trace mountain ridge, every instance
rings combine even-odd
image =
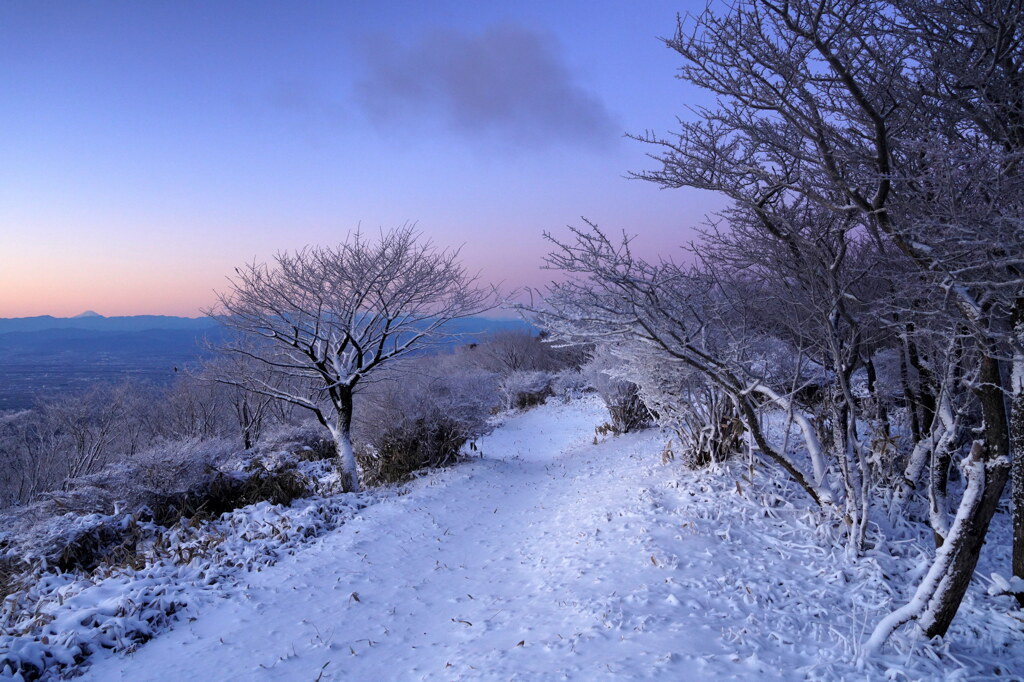
[[[64,318],[47,315],[12,318],[0,318],[0,334],[12,332],[31,332],[58,329],[88,329],[98,331],[144,331],[152,329],[206,329],[217,325],[216,321],[208,317],[195,318],[161,315],[114,316],[106,317],[89,310],[79,315]]]

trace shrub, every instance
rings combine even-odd
[[[378,446],[363,450],[357,458],[368,484],[375,485],[407,481],[417,470],[447,466],[458,460],[461,449],[469,439],[465,429],[459,424],[442,416],[432,418],[421,418],[386,429],[381,436]]]
[[[579,369],[567,369],[560,372],[556,375],[551,387],[554,395],[560,397],[567,402],[581,397],[588,392],[593,392],[595,389]]]
[[[581,375],[597,392],[609,410],[610,417],[609,430],[615,433],[629,433],[649,426],[653,420],[653,416],[641,397],[636,384],[619,376],[620,363],[608,349],[600,347],[595,349],[592,358],[581,370]]]
[[[743,448],[744,427],[735,403],[726,393],[697,373],[682,365],[665,362],[654,364],[641,357],[631,362],[623,370],[635,379],[639,395],[659,425],[675,433],[675,444],[666,449],[666,459],[677,459],[687,467],[696,468],[724,461]]]
[[[514,409],[527,409],[544,403],[547,398],[554,395],[553,387],[555,376],[552,372],[538,371],[522,371],[510,373],[499,382],[499,392],[502,399],[502,407],[507,410]]]
[[[636,385],[629,382],[620,382],[614,386],[599,392],[609,411],[611,427],[618,433],[630,433],[650,426],[652,419],[651,412],[641,398]]]
[[[238,455],[231,444],[225,441],[163,442],[129,460],[124,460],[90,476],[67,481],[65,490],[48,493],[32,504],[9,511],[0,521],[0,525],[11,530],[0,537],[0,583],[12,583],[11,577],[26,571],[25,557],[32,557],[64,571],[91,571],[102,565],[135,565],[138,545],[149,537],[138,524],[170,527],[184,518],[211,517],[264,500],[281,505],[311,493],[311,481],[293,466],[271,466],[251,455]]]
[[[286,425],[280,426],[266,437],[266,443],[258,446],[257,451],[261,457],[266,458],[285,453],[294,461],[313,462],[332,459],[337,456],[337,447],[332,437],[323,427],[315,422],[310,421],[299,425]]]
[[[395,369],[385,380],[372,384],[360,395],[356,413],[356,455],[365,480],[372,485],[406,480],[418,469],[445,466],[456,460],[463,445],[487,431],[489,408],[495,398],[495,375],[471,366],[467,367],[458,355],[411,359]]]

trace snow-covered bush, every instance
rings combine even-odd
[[[328,500],[314,497],[308,506],[288,509],[285,505],[314,491],[337,491],[336,474],[305,455],[320,447],[313,431],[299,428],[288,434],[289,449],[273,450],[268,444],[255,451],[240,451],[236,443],[220,439],[160,442],[129,459],[119,460],[94,474],[67,481],[62,490],[40,495],[35,502],[6,510],[0,519],[0,679],[57,679],[61,670],[78,664],[98,649],[130,650],[168,625],[182,607],[204,591],[212,590],[235,570],[273,563],[278,549],[342,524],[358,504],[346,495]]]
[[[580,348],[553,345],[545,333],[535,334],[528,330],[512,330],[494,333],[484,337],[479,341],[464,346],[459,352],[465,356],[466,360],[482,370],[504,377],[517,372],[551,372],[569,368],[578,368],[583,360],[583,354]]]
[[[672,446],[672,456],[686,466],[696,468],[723,461],[740,451],[743,445],[743,435],[745,430],[734,403],[723,391],[694,374],[688,374],[674,385],[660,385],[654,377],[649,377],[641,383],[641,395],[657,415],[659,424],[672,430],[678,444]]]
[[[557,373],[551,387],[554,395],[561,398],[567,402],[571,400],[580,398],[586,393],[596,390],[587,379],[579,368],[568,368]]]
[[[356,415],[357,458],[366,483],[377,484],[404,481],[417,470],[446,466],[456,461],[463,446],[486,431],[490,408],[495,402],[495,375],[466,365],[458,355],[418,358],[402,363],[383,379],[370,385],[360,394]]]
[[[468,437],[459,424],[440,415],[410,421],[406,420],[385,430],[374,445],[360,450],[357,454],[366,482],[372,485],[405,481],[416,471],[446,466],[455,462]]]
[[[507,410],[520,409],[526,409],[543,403],[554,394],[552,386],[555,379],[555,374],[548,371],[516,371],[502,378],[498,387],[502,402],[502,408]]]
[[[308,421],[298,424],[280,424],[264,436],[264,442],[257,447],[256,451],[262,458],[288,452],[295,460],[312,462],[332,459],[338,455],[336,445],[329,433],[319,424],[313,421]]]
[[[105,649],[127,653],[169,626],[186,607],[200,604],[237,582],[235,574],[273,565],[282,554],[293,553],[299,545],[345,523],[358,510],[370,502],[369,496],[340,495],[329,498],[311,498],[308,503],[289,507],[262,502],[205,521],[164,527],[123,512],[80,519],[86,523],[128,528],[138,544],[132,562],[115,565],[104,564],[91,571],[79,569],[60,571],[39,561],[19,579],[18,589],[0,603],[0,679],[47,680],[61,679],[96,652]],[[75,517],[65,521],[74,525]]]
[[[4,531],[0,533],[0,563],[10,575],[36,564],[67,570],[92,570],[101,564],[132,565],[138,544],[137,521],[145,521],[169,527],[182,518],[210,517],[263,500],[282,505],[312,492],[309,480],[292,466],[268,465],[253,455],[240,455],[230,442],[220,440],[163,442],[130,459],[120,461],[95,474],[68,481],[63,490],[47,493],[34,503],[13,509],[0,518]]]
[[[581,368],[581,374],[597,392],[607,406],[610,416],[609,431],[616,433],[629,433],[650,425],[652,421],[651,412],[640,396],[637,384],[626,377],[622,361],[615,356],[610,348],[605,346],[598,346],[594,350],[588,363]]]

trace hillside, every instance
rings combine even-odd
[[[1008,614],[1008,599],[987,597],[982,579],[972,589],[946,641],[929,645],[908,630],[897,635],[881,657],[858,670],[860,643],[880,616],[904,600],[926,563],[928,537],[909,538],[891,547],[877,547],[856,563],[845,560],[842,547],[819,534],[802,497],[759,466],[752,482],[713,472],[693,472],[660,460],[665,437],[655,430],[593,442],[594,426],[607,418],[598,402],[556,403],[505,418],[504,424],[479,443],[479,459],[426,476],[403,489],[366,496],[347,522],[317,538],[274,551],[276,532],[253,532],[280,517],[258,504],[247,526],[251,541],[233,544],[242,564],[270,551],[276,559],[189,590],[180,579],[169,593],[152,571],[142,578],[148,591],[188,602],[171,629],[129,654],[93,655],[84,680],[471,679],[942,679],[1017,678],[1024,673],[1024,642]],[[109,611],[128,588],[99,585],[77,596],[70,612],[58,611],[64,622],[80,622],[81,614]],[[1006,518],[1000,515],[980,574],[1005,561]],[[303,505],[324,504],[299,500],[288,513],[301,518]]]

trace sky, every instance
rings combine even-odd
[[[674,78],[681,58],[659,41],[675,31],[677,13],[701,11],[705,0],[551,0],[507,3],[434,1],[328,2],[68,2],[5,0],[0,12],[0,317],[76,315],[89,308],[105,315],[161,314],[199,316],[236,267],[311,244],[337,244],[358,228],[367,233],[411,223],[439,247],[459,247],[466,268],[507,289],[542,286],[556,275],[540,268],[550,246],[542,234],[564,236],[585,217],[610,232],[636,234],[635,247],[644,257],[676,256],[706,215],[723,207],[720,199],[697,191],[660,189],[627,174],[658,166],[645,155],[655,150],[625,137],[625,133],[670,132],[690,106],[709,103],[707,95]]]

